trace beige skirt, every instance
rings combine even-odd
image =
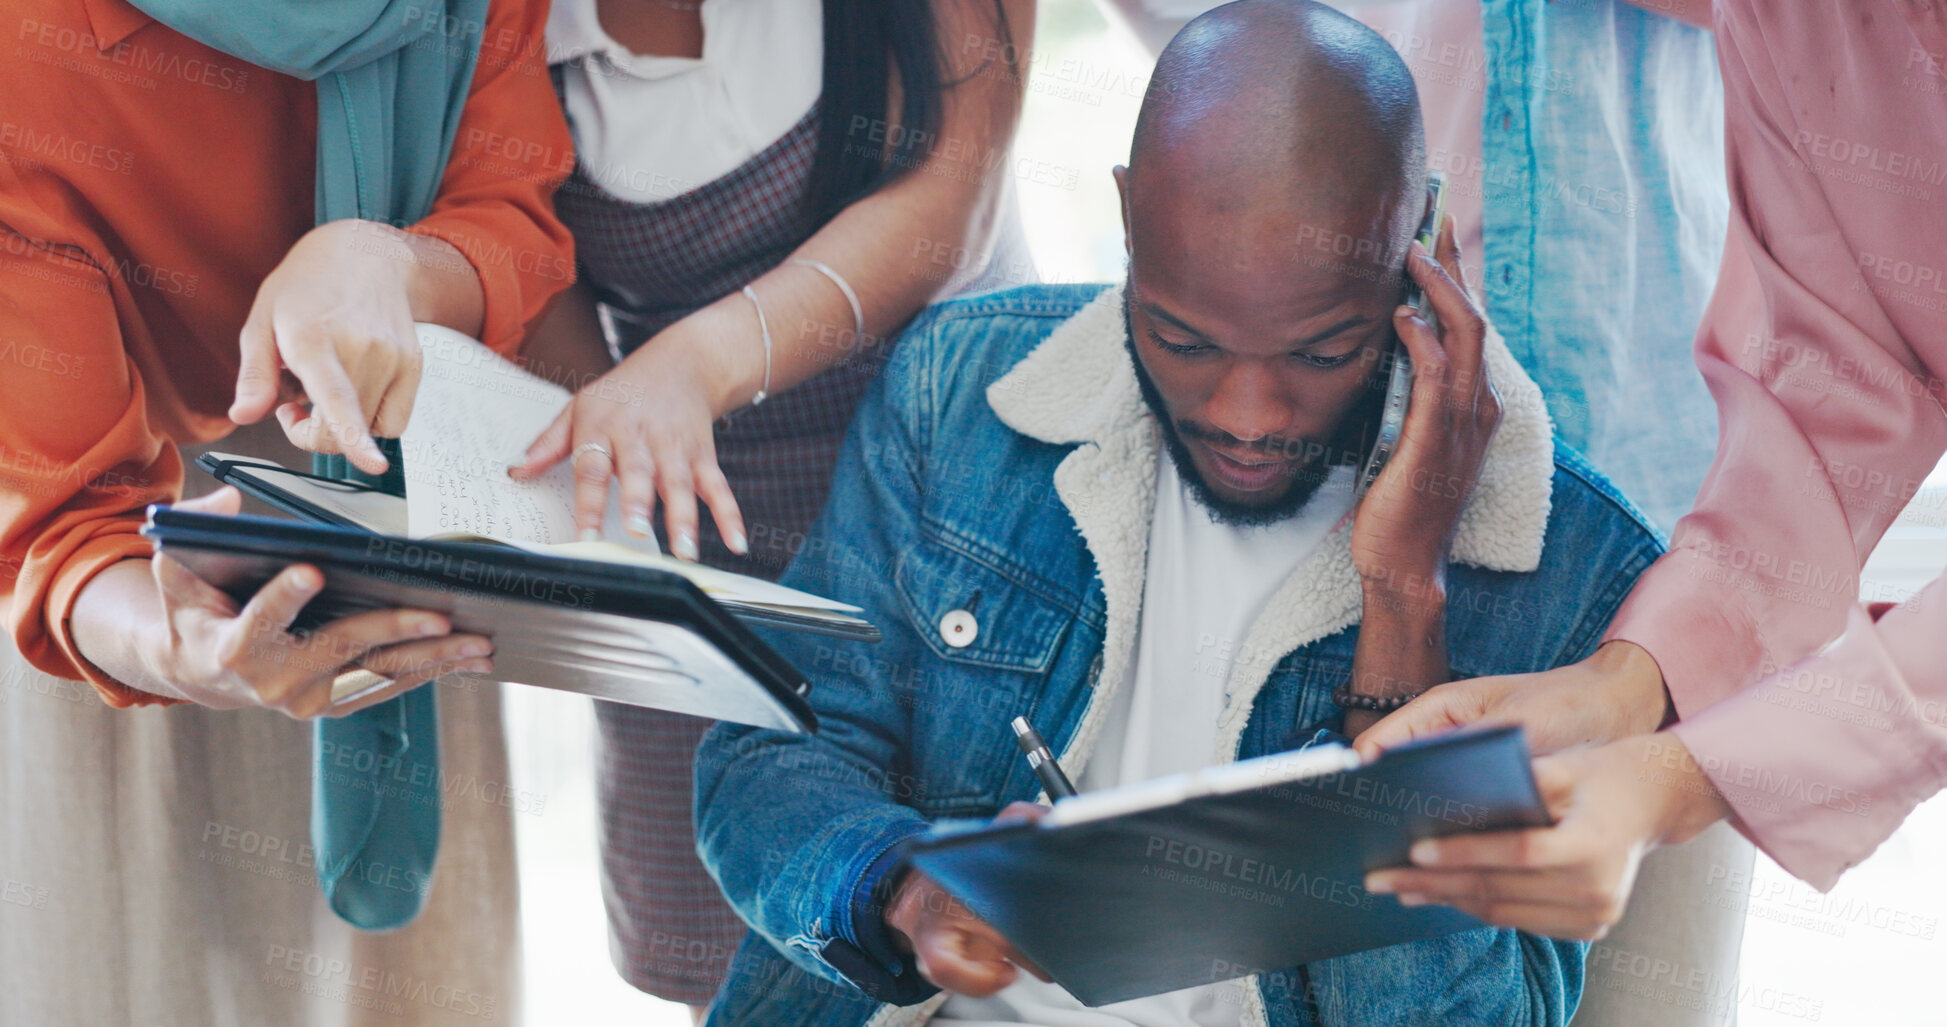
[[[387,935],[355,931],[331,914],[318,891],[310,841],[311,727],[270,711],[222,712],[193,707],[110,710],[87,684],[52,678],[25,665],[6,636],[0,634],[0,968],[0,1024],[162,1027],[333,1027],[370,1024],[469,1025],[521,1020],[519,918],[511,809],[502,804],[509,778],[498,688],[439,685],[445,801],[443,839],[429,905],[412,925]],[[269,448],[235,436],[216,447],[294,462],[303,458],[279,440]],[[190,491],[208,491],[208,476],[190,468]]]

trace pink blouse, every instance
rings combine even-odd
[[[1734,807],[1739,828],[1791,872],[1824,890],[1889,836],[1916,804],[1947,786],[1947,579],[1894,608],[1858,604],[1860,566],[1947,445],[1947,90],[1947,8],[1933,0],[1718,0],[1716,28],[1725,93],[1732,222],[1721,276],[1696,342],[1696,358],[1720,409],[1720,446],[1695,508],[1675,529],[1673,549],[1644,576],[1609,631],[1655,655],[1682,718],[1675,731]]]

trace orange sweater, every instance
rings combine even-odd
[[[161,702],[104,676],[77,652],[67,622],[77,595],[94,574],[120,560],[147,556],[151,548],[137,533],[144,505],[178,498],[184,470],[177,446],[206,443],[228,434],[241,328],[259,283],[313,222],[316,105],[315,86],[247,64],[177,34],[121,0],[37,0],[18,6],[0,67],[0,360],[0,609],[23,656],[50,674],[92,681],[112,706]],[[550,195],[572,166],[570,139],[544,67],[545,3],[502,0],[492,5],[481,56],[435,209],[413,229],[451,241],[477,269],[485,292],[485,343],[506,353],[516,348],[525,325],[572,279],[572,242],[552,213]]]

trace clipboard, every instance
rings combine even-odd
[[[1041,822],[940,829],[911,843],[906,856],[1086,1005],[1099,1006],[1485,926],[1481,921],[1446,906],[1406,907],[1362,887],[1366,871],[1404,864],[1415,840],[1445,834],[1545,826],[1551,821],[1532,776],[1529,752],[1519,726],[1446,734],[1400,747],[1365,765],[1340,745],[1257,758],[1189,774],[1062,799]]]
[[[351,614],[400,606],[441,612],[450,618],[456,630],[495,638],[494,671],[489,675],[454,674],[449,677],[552,688],[617,702],[802,733],[816,732],[817,720],[806,699],[809,682],[758,636],[690,581],[672,572],[540,554],[498,545],[417,540],[359,529],[257,517],[202,514],[151,505],[143,532],[160,550],[241,603],[287,566],[302,561],[322,570],[326,586],[305,608],[292,629],[297,634]]]

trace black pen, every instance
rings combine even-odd
[[[1074,796],[1076,791],[1045,742],[1024,717],[1017,717],[1011,723],[1018,742],[1031,767],[1037,775],[1051,801]]]

